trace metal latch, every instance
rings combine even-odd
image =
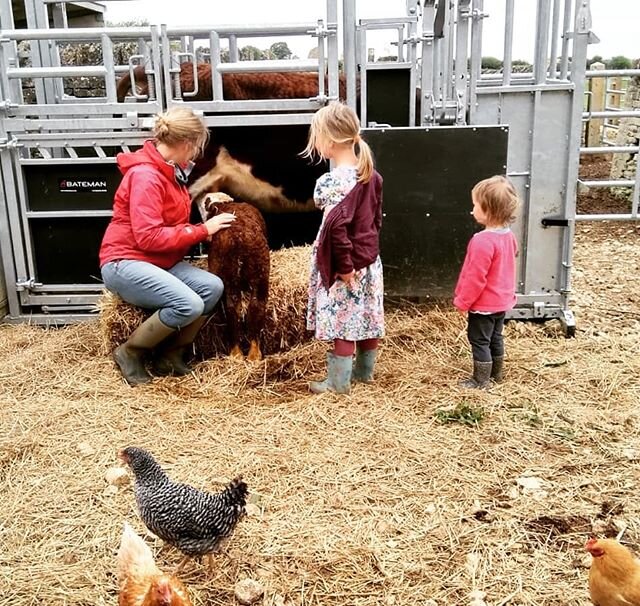
[[[541,221],[542,227],[568,227],[569,223],[569,219],[560,218],[544,217]]]

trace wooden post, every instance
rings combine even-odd
[[[606,95],[607,81],[605,77],[590,78],[590,90],[591,94],[590,105],[590,111],[604,111],[606,103]],[[601,146],[603,138],[603,128],[604,120],[600,118],[596,119],[590,119],[588,124],[587,145],[589,147]],[[589,70],[604,70],[606,66],[602,63],[596,62],[589,66]]]

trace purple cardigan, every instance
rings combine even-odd
[[[379,236],[382,220],[382,178],[375,170],[369,182],[358,182],[342,201],[329,212],[319,235],[316,262],[324,286],[327,290],[335,281],[337,274],[346,274],[354,270],[359,270],[372,264],[379,255]]]

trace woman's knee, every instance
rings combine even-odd
[[[181,328],[189,324],[204,314],[205,304],[201,297],[194,292],[191,296],[181,296],[173,301],[172,304],[164,308],[160,313],[160,318],[164,323],[173,328]]]
[[[207,282],[202,292],[202,299],[204,303],[204,309],[203,314],[207,315],[211,313],[223,294],[224,289],[224,285],[221,279],[217,276],[213,274],[209,274]]]

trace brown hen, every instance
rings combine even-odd
[[[118,562],[119,606],[192,606],[185,586],[175,576],[162,573],[155,564],[151,550],[135,532],[129,524],[125,523],[120,547],[117,556]]]

